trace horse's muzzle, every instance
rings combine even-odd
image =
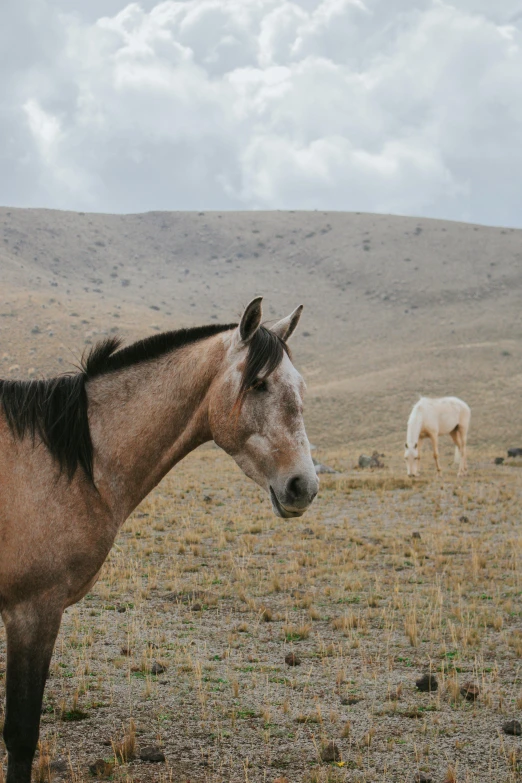
[[[317,476],[312,480],[305,476],[296,475],[287,480],[283,492],[277,493],[270,484],[270,495],[273,509],[275,514],[283,518],[292,518],[302,516],[312,503],[317,494],[318,488],[318,481]]]

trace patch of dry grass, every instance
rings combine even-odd
[[[113,760],[112,779],[134,783],[178,781],[271,781],[286,776],[289,781],[402,781],[425,769],[437,780],[513,783],[518,779],[518,739],[501,734],[502,722],[521,713],[521,592],[519,515],[522,481],[519,471],[492,473],[486,463],[462,482],[449,472],[443,483],[428,474],[416,483],[404,478],[399,455],[387,471],[377,474],[348,473],[323,479],[319,500],[304,518],[287,522],[272,517],[266,497],[217,451],[209,447],[193,455],[142,504],[125,526],[93,592],[65,615],[46,691],[37,779],[44,780],[53,758],[71,759],[67,783],[89,781],[88,765],[98,758]],[[321,763],[319,750],[333,740],[341,747],[343,765],[338,767]],[[150,765],[138,760],[140,747],[161,745],[168,764]],[[440,686],[432,695],[418,692],[414,681],[427,670],[436,674]],[[479,686],[479,698],[471,703],[461,695],[461,685],[470,681]],[[284,660],[287,652],[294,651],[301,665],[289,667]],[[0,673],[5,666],[5,636],[0,635]]]

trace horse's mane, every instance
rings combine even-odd
[[[237,324],[216,324],[172,331],[157,334],[138,341],[121,349],[122,339],[117,337],[111,337],[99,342],[91,348],[87,354],[82,357],[81,368],[87,377],[90,378],[127,368],[140,363],[152,360],[172,351],[225,331],[232,330]]]
[[[417,416],[419,412],[419,407],[421,402],[426,399],[428,399],[423,396],[419,396],[418,400],[417,401],[413,406],[410,413],[408,420],[408,424],[410,424]]]
[[[90,379],[148,362],[183,347],[235,328],[237,324],[213,325],[171,331],[151,336],[122,348],[120,339],[116,337],[107,338],[93,346],[81,359],[80,372],[60,375],[54,378],[28,381],[0,379],[0,402],[11,432],[20,440],[29,436],[35,444],[38,438],[45,445],[56,461],[61,473],[65,472],[71,481],[80,465],[89,479],[93,482],[93,449],[88,420],[88,398],[85,384]],[[262,373],[265,379],[278,367],[287,349],[286,344],[274,333],[261,325],[250,340],[239,395],[240,402]]]

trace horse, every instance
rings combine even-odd
[[[177,462],[201,444],[212,440],[235,460],[244,473],[267,491],[274,514],[285,519],[298,518],[308,509],[319,488],[303,420],[304,381],[293,364],[287,342],[300,320],[302,305],[270,328],[262,326],[262,297],[255,298],[245,309],[238,324],[212,325],[157,334],[125,347],[116,337],[103,340],[85,353],[78,372],[46,380],[0,381],[0,611],[7,635],[6,708],[3,734],[8,756],[7,783],[29,783],[38,736],[44,685],[64,609],[80,600],[92,587],[125,519]]]
[[[467,470],[467,459],[466,446],[471,414],[469,406],[463,401],[456,397],[431,398],[421,397],[412,410],[408,420],[404,459],[405,458],[408,476],[418,477],[420,465],[420,444],[422,439],[429,438],[432,444],[434,458],[438,474],[442,475],[439,461],[438,442],[439,435],[449,434],[455,444],[455,462],[459,464],[458,476],[463,475]]]

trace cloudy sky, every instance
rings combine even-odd
[[[114,212],[181,209],[329,209],[418,215],[522,227],[522,0],[193,0],[127,3],[123,0],[2,0],[0,15],[0,201],[3,205]]]

